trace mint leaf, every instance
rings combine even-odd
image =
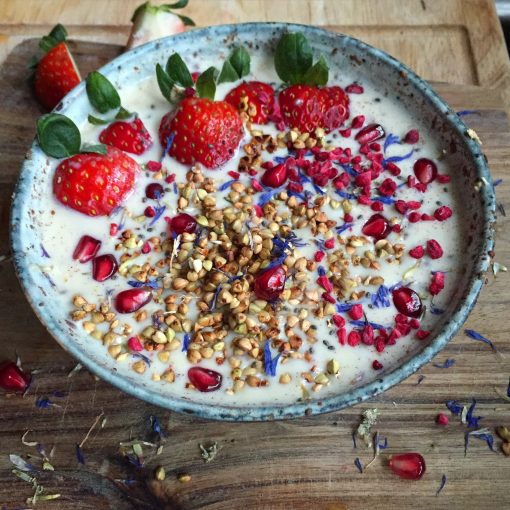
[[[250,55],[244,47],[240,46],[235,49],[232,53],[229,58],[230,63],[237,73],[239,79],[246,75],[250,73]]]
[[[217,69],[214,67],[210,67],[200,75],[197,80],[196,85],[196,89],[199,97],[214,100],[214,96],[216,91],[216,80],[218,73]]]
[[[186,65],[182,59],[179,54],[175,53],[169,57],[166,66],[166,71],[170,78],[175,82],[183,87],[193,87],[193,80],[191,74],[188,69]]]
[[[221,72],[218,79],[218,84],[227,82],[231,82],[238,81],[239,77],[235,69],[232,65],[229,60],[226,60],[223,65]]]
[[[101,113],[105,113],[110,110],[119,108],[121,106],[121,102],[119,94],[109,80],[100,73],[96,71],[92,71],[88,76],[86,80],[86,90],[90,102],[95,109]]]
[[[329,68],[325,59],[323,55],[321,55],[318,61],[311,67],[307,70],[303,78],[303,84],[314,86],[323,86],[327,84],[329,76]]]
[[[37,122],[37,140],[42,150],[49,156],[57,158],[63,158],[76,154],[80,151],[81,141],[81,136],[78,128],[71,119],[63,115],[54,113],[50,113],[39,118]]]
[[[120,120],[125,120],[133,116],[133,114],[134,113],[130,112],[121,106],[119,110],[115,116],[115,119]]]
[[[305,74],[312,65],[313,61],[313,57],[312,50],[305,36],[300,33],[284,33],[277,44],[274,60],[276,72],[282,81],[292,84],[302,83]]]
[[[174,82],[159,63],[156,66],[156,72],[157,82],[160,90],[163,96],[169,101],[171,100],[171,92],[174,85]]]
[[[81,148],[80,152],[83,153],[96,153],[106,155],[107,153],[107,146],[104,144],[84,144]]]
[[[90,115],[88,115],[88,121],[90,124],[97,125],[104,125],[109,123],[111,121],[107,119],[103,119]]]

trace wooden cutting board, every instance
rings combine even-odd
[[[433,420],[448,398],[467,403],[476,397],[483,425],[491,429],[500,424],[510,425],[510,405],[495,392],[506,392],[509,377],[510,331],[507,315],[508,276],[490,277],[467,324],[495,341],[500,354],[460,333],[433,361],[439,364],[452,357],[457,363],[450,369],[435,368],[431,363],[404,382],[371,401],[340,412],[283,422],[234,424],[205,421],[165,411],[128,396],[82,370],[68,377],[76,362],[59,347],[35,317],[18,284],[9,260],[0,263],[0,354],[12,359],[17,351],[26,369],[36,371],[34,385],[27,396],[0,396],[3,418],[0,422],[0,504],[9,509],[33,508],[24,502],[32,493],[31,485],[13,476],[7,454],[36,454],[36,448],[21,444],[22,433],[31,430],[25,440],[43,443],[47,453],[55,446],[52,461],[55,471],[42,471],[36,475],[48,494],[59,493],[61,498],[36,505],[46,510],[83,509],[304,509],[333,510],[424,509],[437,508],[481,510],[510,508],[510,459],[489,450],[484,443],[475,439],[464,457],[464,426],[454,417],[448,427],[438,427]],[[33,99],[28,83],[26,63],[36,51],[36,40],[27,40],[13,49],[0,70],[0,184],[0,255],[8,253],[8,220],[11,195],[25,153],[34,135],[34,121],[42,112]],[[509,204],[510,190],[508,163],[510,156],[510,129],[501,97],[496,91],[481,87],[435,83],[436,90],[457,110],[477,110],[465,120],[480,136],[495,178],[504,178],[497,190],[500,203]],[[354,450],[351,436],[364,409],[377,407],[381,417],[375,429],[390,443],[371,468],[361,475],[353,464],[357,456],[365,465],[372,457],[372,451],[360,445]],[[160,455],[155,455],[155,448],[145,447],[145,465],[138,470],[119,455],[119,442],[135,439],[155,440],[150,434],[149,416],[157,416],[166,435]],[[388,454],[419,450],[427,460],[427,473],[419,483],[400,480],[387,467]],[[120,46],[80,42],[71,48],[84,75],[121,52]],[[507,218],[500,217],[497,228],[497,261],[510,261],[510,238]],[[101,412],[107,421],[94,429],[83,447],[85,465],[79,464],[74,451]],[[211,463],[202,462],[198,443],[207,445],[217,441],[220,451]],[[167,480],[155,482],[153,472],[159,464],[167,469]],[[35,404],[37,397],[49,397],[56,405],[40,410]],[[444,473],[448,482],[439,496],[435,497]],[[192,480],[183,484],[176,477],[188,473]],[[122,483],[133,478],[134,484]]]

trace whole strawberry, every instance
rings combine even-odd
[[[68,92],[74,88],[81,80],[79,72],[65,41],[67,34],[65,28],[61,25],[57,25],[50,33],[41,40],[40,46],[46,53],[41,59],[37,65],[34,78],[34,89],[36,97],[41,104],[46,108],[50,110],[54,108]]]
[[[274,104],[274,89],[268,84],[257,81],[252,81],[243,83],[234,88],[226,95],[225,100],[241,112],[246,112],[252,122],[258,124],[267,124],[269,117],[273,110]]]
[[[170,146],[168,153],[182,163],[190,165],[198,162],[209,168],[216,168],[230,160],[233,156],[243,136],[243,125],[240,116],[232,105],[224,101],[214,101],[207,98],[189,97],[182,100],[175,112],[170,112],[163,117],[159,130],[159,137],[163,147]],[[169,144],[169,136],[173,137]]]
[[[343,88],[336,86],[327,88],[329,69],[323,56],[313,65],[313,52],[307,40],[301,33],[286,33],[281,38],[277,46],[275,54],[275,68],[280,78],[289,85],[279,93],[278,100],[281,113],[286,125],[301,132],[312,133],[319,127],[327,133],[340,127],[349,116],[349,99]]]
[[[140,118],[138,117],[131,121],[115,121],[102,131],[99,137],[100,142],[117,148],[129,153],[140,155],[153,145],[151,137]]]
[[[108,146],[106,155],[95,153],[87,153],[77,154],[61,162],[56,169],[53,181],[53,190],[56,197],[61,203],[77,211],[90,216],[100,216],[109,214],[124,201],[133,189],[136,177],[140,169],[137,163],[130,157],[117,148]]]

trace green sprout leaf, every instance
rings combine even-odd
[[[311,67],[307,70],[303,78],[303,83],[308,85],[315,86],[323,86],[327,84],[329,76],[329,68],[325,59],[323,55],[321,55],[318,61]]]
[[[280,39],[276,48],[274,60],[276,72],[282,81],[292,84],[302,83],[305,75],[312,66],[313,62],[313,56],[312,49],[304,35],[300,33],[284,33]]]
[[[49,156],[60,158],[68,157],[78,153],[81,145],[81,136],[78,128],[71,119],[63,115],[54,113],[50,113],[39,118],[37,122],[37,139],[42,150]]]
[[[46,37],[44,35],[39,43],[39,47],[44,51],[47,52],[58,44],[65,41],[68,35],[66,30],[64,26],[60,24],[57,24]]]
[[[95,109],[101,113],[105,113],[110,110],[119,108],[121,106],[121,102],[119,94],[109,80],[100,73],[96,71],[92,71],[88,76],[86,80],[86,90],[90,102]]]
[[[84,144],[81,148],[80,152],[83,153],[96,153],[104,155],[108,154],[107,153],[107,146],[103,144]]]
[[[217,83],[231,82],[236,81],[250,73],[250,55],[244,47],[240,46],[235,49],[224,63]]]
[[[104,125],[109,123],[111,121],[107,119],[102,119],[94,116],[92,115],[88,115],[88,122],[93,125]]]
[[[182,59],[179,54],[175,53],[169,57],[166,66],[166,71],[168,75],[174,82],[183,87],[193,87],[193,80],[191,74],[188,69],[185,63]]]
[[[115,119],[120,120],[125,120],[133,116],[133,114],[134,113],[130,112],[121,106],[119,110],[115,116]]]
[[[159,63],[156,66],[156,72],[157,82],[160,90],[163,96],[169,101],[171,100],[171,92],[174,85],[174,82]]]
[[[196,85],[196,89],[199,97],[206,98],[214,100],[214,96],[216,91],[216,79],[218,75],[218,70],[214,67],[210,67],[200,75],[197,80]]]
[[[196,26],[195,22],[189,17],[187,16],[175,13],[173,14],[175,14],[179,17],[185,26]]]

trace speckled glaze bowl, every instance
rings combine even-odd
[[[460,189],[465,200],[463,204],[468,233],[463,247],[465,272],[460,278],[454,299],[432,333],[432,340],[425,344],[417,342],[416,351],[408,354],[398,367],[348,392],[285,406],[238,406],[210,405],[174,396],[167,389],[140,377],[117,363],[103,351],[92,351],[89,337],[68,319],[68,311],[51,304],[59,289],[50,285],[43,274],[45,261],[41,256],[39,234],[44,220],[38,213],[44,206],[43,180],[52,178],[41,171],[47,158],[35,142],[29,151],[16,188],[12,209],[11,230],[15,267],[24,291],[36,314],[60,345],[91,371],[125,392],[158,406],[211,419],[242,421],[283,419],[338,410],[370,398],[407,378],[440,351],[458,331],[473,307],[482,286],[482,280],[490,261],[488,253],[493,247],[493,229],[495,202],[491,177],[478,143],[469,137],[467,128],[457,115],[435,93],[430,86],[404,65],[385,53],[353,38],[308,26],[274,23],[249,23],[245,24],[217,26],[196,30],[146,44],[120,56],[102,68],[102,72],[116,85],[143,79],[153,72],[156,62],[164,62],[171,52],[177,51],[185,58],[193,52],[202,52],[204,60],[221,61],[235,43],[249,44],[253,51],[271,51],[282,32],[287,30],[303,32],[317,51],[328,55],[330,66],[346,69],[362,81],[376,81],[381,93],[394,97],[432,129],[440,133],[451,154],[449,163],[458,170],[453,185]],[[64,99],[58,109],[79,124],[85,122],[89,107],[83,82]]]

